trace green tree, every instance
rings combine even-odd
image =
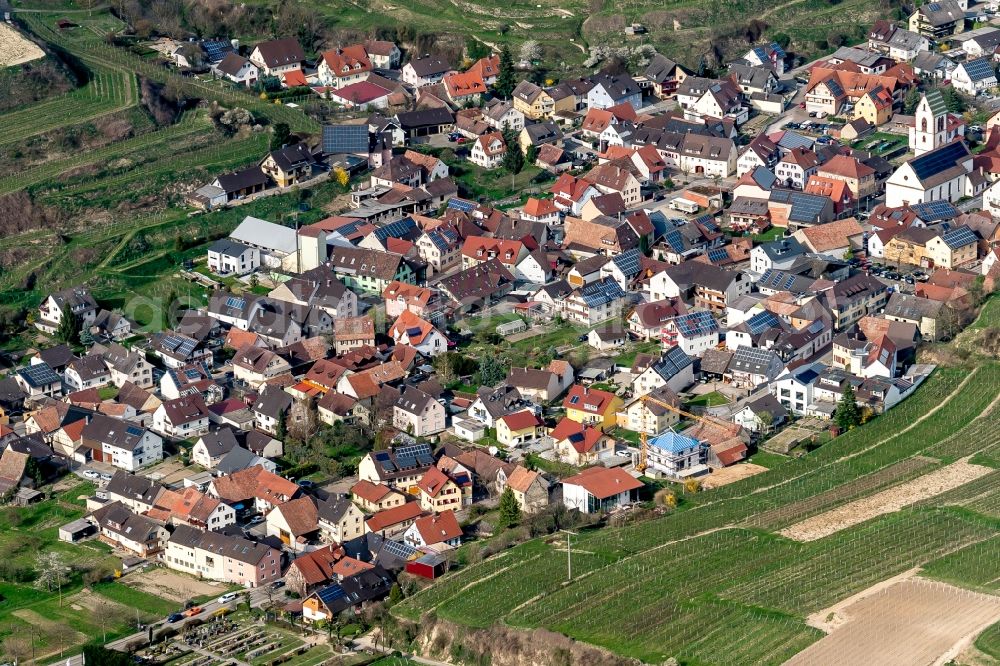
[[[490,55],[491,51],[489,47],[474,37],[470,36],[466,38],[465,47],[467,57],[471,60],[475,61]]]
[[[507,374],[507,363],[504,357],[493,354],[489,354],[480,359],[478,374],[479,383],[480,385],[492,387],[498,384],[506,378]]]
[[[505,169],[510,173],[515,174],[520,173],[524,166],[525,162],[525,157],[519,145],[517,136],[511,130],[505,130],[503,135],[506,146],[502,164]]]
[[[393,606],[403,600],[404,596],[401,588],[398,582],[394,583],[390,590],[388,602],[388,606]]]
[[[78,318],[74,312],[67,306],[64,310],[58,327],[55,334],[57,340],[69,344],[75,344],[78,340],[81,326]]]
[[[283,442],[287,436],[287,415],[285,411],[280,412],[275,425],[275,438]]]
[[[33,457],[29,456],[25,465],[24,474],[33,481],[36,486],[41,485],[44,480],[43,472],[37,460]]]
[[[168,294],[165,300],[165,307],[166,323],[168,327],[172,329],[176,327],[180,320],[179,314],[180,306],[179,296],[175,290],[171,290]]]
[[[530,145],[527,150],[525,156],[525,160],[526,164],[531,165],[535,163],[537,159],[537,155],[538,151],[534,145]]]
[[[949,111],[956,113],[961,113],[965,111],[967,106],[965,101],[959,92],[952,87],[950,86],[941,89],[942,97]]]
[[[290,129],[287,123],[279,122],[273,126],[273,131],[270,143],[270,150],[276,150],[283,147],[289,143],[290,135]]]
[[[516,525],[520,521],[521,515],[521,511],[520,506],[511,488],[507,487],[500,496],[499,505],[498,527],[510,527]]]
[[[503,44],[499,56],[499,70],[496,83],[494,85],[494,92],[498,97],[509,100],[516,85],[513,57],[507,44]]]
[[[921,98],[921,94],[919,90],[916,86],[913,86],[907,94],[904,101],[903,113],[907,115],[913,115],[915,112]]]
[[[861,424],[861,415],[856,403],[855,393],[852,385],[848,383],[844,390],[835,412],[835,421],[842,432],[846,432]]]

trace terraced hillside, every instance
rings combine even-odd
[[[398,616],[413,622],[432,610],[437,618],[476,628],[489,627],[498,622],[521,629],[544,628],[654,664],[673,656],[683,663],[780,664],[824,635],[807,618],[888,578],[925,565],[926,575],[970,588],[995,592],[1000,578],[997,503],[994,491],[996,472],[978,466],[977,479],[929,500],[916,491],[910,500],[898,496],[955,461],[983,461],[1000,446],[1000,363],[986,363],[972,370],[940,368],[910,398],[885,415],[832,441],[813,454],[778,465],[771,471],[696,497],[690,508],[648,522],[584,532],[572,540],[574,581],[566,583],[565,541],[531,541],[446,577],[393,609]],[[894,488],[898,510],[854,523],[814,540],[798,541],[780,536],[781,528]]]
[[[545,62],[557,72],[561,62],[573,68],[583,62],[588,45],[651,42],[667,54],[693,68],[718,44],[730,58],[746,47],[746,32],[753,18],[767,25],[762,36],[787,35],[791,49],[804,54],[820,52],[833,40],[859,38],[874,19],[888,14],[890,7],[860,0],[782,0],[773,3],[767,0],[677,0],[665,3],[648,0],[549,0],[496,3],[479,0],[414,0],[410,2],[375,0],[369,3],[350,0],[304,0],[344,29],[401,28],[425,33],[471,35],[490,44],[509,38],[516,44],[528,39],[537,41],[546,49]],[[650,32],[638,40],[624,37],[624,27],[634,22],[643,24]]]

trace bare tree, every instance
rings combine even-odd
[[[4,653],[6,658],[13,663],[18,664],[28,660],[32,652],[32,638],[22,632],[7,636],[4,641]]]

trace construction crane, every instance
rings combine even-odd
[[[644,404],[649,403],[657,405],[687,418],[703,424],[723,429],[735,436],[739,434],[742,428],[739,424],[717,421],[685,411],[666,402],[648,395],[644,395],[639,398]],[[635,468],[643,473],[647,467],[648,436],[644,430],[640,434],[640,450],[639,461]]]

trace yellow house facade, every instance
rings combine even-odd
[[[528,442],[534,441],[545,434],[545,425],[533,412],[527,410],[513,414],[505,415],[496,421],[496,437],[498,442],[504,446],[515,447]]]

